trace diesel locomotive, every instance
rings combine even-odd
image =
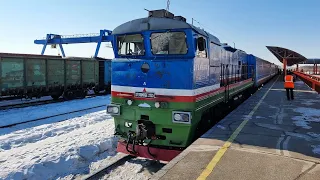
[[[185,17],[177,16],[165,10],[149,11],[148,17],[133,20],[120,25],[113,30],[112,34],[114,38],[112,43],[115,57],[112,61],[112,72],[111,89],[112,101],[107,107],[107,112],[114,117],[115,127],[115,133],[119,138],[117,149],[120,152],[153,159],[169,161],[175,157],[194,140],[199,129],[211,126],[218,112],[217,107],[226,106],[237,96],[249,92],[272,78],[277,72],[276,65],[239,49],[234,48],[220,42],[218,38],[204,30],[187,23]]]

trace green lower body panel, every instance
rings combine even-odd
[[[174,123],[172,119],[172,112],[175,110],[181,110],[183,109],[169,109],[150,107],[150,108],[136,106],[133,104],[130,106],[126,104],[121,104],[121,115],[117,116],[114,116],[115,121],[116,133],[121,135],[121,137],[126,139],[129,132],[136,132],[137,125],[139,120],[148,120],[152,122],[155,126],[155,131],[157,136],[161,137],[161,139],[154,140],[152,144],[161,146],[165,146],[186,147],[188,143],[192,140],[193,134],[193,126],[196,121],[195,119],[192,119],[190,124]],[[148,103],[144,101],[134,101],[135,104],[141,104]],[[186,109],[185,111],[189,112],[193,115],[194,112]],[[117,99],[113,98],[114,102],[122,100],[117,98]],[[180,105],[185,107],[185,102]],[[126,127],[126,124],[130,124],[131,125]],[[149,102],[151,107],[152,104],[153,103]],[[173,105],[178,107],[178,104]]]
[[[112,97],[112,104],[120,105],[120,115],[114,116],[116,133],[118,135],[124,140],[127,140],[130,133],[134,136],[139,136],[137,133],[138,124],[146,122],[151,123],[150,128],[154,127],[156,138],[152,141],[152,145],[185,148],[193,141],[196,134],[196,130],[198,125],[201,120],[204,113],[218,104],[226,101],[226,90],[224,86],[218,91],[201,99],[198,99],[194,102],[168,102],[165,107],[156,108],[154,104],[156,101],[146,100],[134,100],[132,104],[129,106],[124,98]],[[253,81],[230,86],[228,90],[228,95],[229,99],[247,89],[253,86]],[[189,123],[182,123],[174,121],[174,117],[173,112],[187,112],[191,114],[191,119]]]

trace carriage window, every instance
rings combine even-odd
[[[186,36],[184,32],[165,32],[163,33],[152,33],[151,36],[151,43],[152,53],[157,55],[162,54],[186,54],[188,49],[187,48],[186,40]]]
[[[140,34],[136,34],[132,35],[128,35],[118,36],[117,38],[118,50],[118,54],[121,55],[144,55],[145,51],[144,49],[143,38]]]

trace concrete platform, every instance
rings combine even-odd
[[[320,180],[320,95],[314,92],[301,81],[295,82],[295,99],[291,101],[286,100],[286,93],[283,87],[283,83],[280,79],[275,78],[258,91],[190,146],[178,156],[154,175],[152,179],[170,180],[175,179],[192,180],[197,179],[250,180],[277,179],[282,180],[309,179]]]

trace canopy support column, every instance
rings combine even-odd
[[[287,59],[283,58],[283,64],[284,72],[284,76],[288,75],[287,74],[287,68],[286,70],[287,63]]]

